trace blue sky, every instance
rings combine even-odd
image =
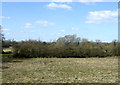
[[[3,2],[2,5],[2,16],[0,17],[2,20],[2,28],[3,34],[5,34],[6,39],[13,39],[17,41],[19,41],[29,39],[39,39],[43,41],[54,41],[60,37],[67,35],[71,34],[69,35],[75,34],[79,37],[83,38],[87,38],[88,40],[92,40],[94,41],[98,39],[104,42],[110,42],[116,39],[117,41],[118,37],[118,25],[117,21],[118,11],[118,3],[116,2],[106,2],[90,3],[70,2],[63,3],[55,2]]]

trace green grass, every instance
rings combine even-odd
[[[14,59],[10,61],[6,62],[3,62],[3,74],[2,78],[3,78],[2,82],[5,83],[116,83],[118,78],[118,58],[113,57],[110,57],[106,58],[39,58],[21,59]]]

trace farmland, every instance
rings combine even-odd
[[[117,41],[109,42],[111,43],[106,43],[98,41],[95,42],[89,41],[85,39],[80,40],[80,38],[75,35],[67,35],[64,37],[60,38],[55,42],[45,42],[34,40],[30,40],[18,42],[12,41],[4,41],[2,45],[3,48],[2,53],[2,66],[3,64],[2,71],[2,82],[5,83],[116,83],[118,80],[118,55],[119,57],[118,48],[119,44]]]
[[[116,83],[118,78],[118,58],[116,57],[98,58],[37,58],[19,59],[16,58],[12,59],[8,59],[4,57],[3,59],[3,63],[2,82],[5,83]]]
[[[43,0],[43,1],[33,3],[32,4],[33,0],[29,0],[18,4],[19,1],[11,3],[1,3],[2,12],[2,16],[0,16],[1,21],[0,30],[0,56],[2,56],[0,60],[1,61],[0,65],[0,73],[3,85],[7,83],[13,84],[24,83],[26,84],[31,83],[42,83],[43,85],[46,83],[72,83],[70,84],[77,83],[89,83],[91,85],[98,83],[118,83],[120,76],[118,76],[118,57],[120,57],[120,35],[118,32],[119,27],[117,22],[119,17],[118,10],[119,12],[120,4],[118,7],[118,2],[114,1],[114,3],[108,2],[107,3],[103,0],[75,0],[77,1],[71,0],[52,0],[52,3],[50,0],[47,2]],[[103,3],[97,3],[101,1]]]

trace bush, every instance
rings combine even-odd
[[[13,55],[16,57],[24,57],[28,58],[35,57],[40,57],[41,53],[40,49],[41,51],[41,43],[34,41],[25,41],[27,42],[23,42],[16,44],[18,45],[14,45],[13,49],[14,47],[14,51]]]
[[[75,35],[74,37],[69,36],[65,36],[65,39],[64,38],[64,37],[57,40],[57,42],[53,42],[49,43],[32,40],[24,41],[18,43],[13,46],[14,50],[13,56],[16,57],[20,57],[31,58],[36,57],[34,58],[39,57],[54,57],[61,58],[76,57],[82,58],[89,57],[100,57],[113,56],[117,56],[118,54],[118,44],[117,42],[107,43],[95,42],[91,42],[87,40],[83,39],[83,41],[78,41],[81,39],[75,39]],[[74,41],[74,42],[72,41],[73,39]],[[65,42],[63,41],[65,40]]]

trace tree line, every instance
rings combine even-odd
[[[13,48],[13,57],[19,57],[23,58],[22,57],[26,58],[41,57],[48,57],[46,58],[50,57],[65,58],[71,58],[69,57],[78,58],[97,57],[102,57],[115,56],[119,56],[118,49],[118,41],[115,40],[110,43],[106,43],[99,41],[101,40],[96,40],[95,42],[91,41],[89,41],[86,39],[85,38],[81,39],[82,38],[75,36],[77,35],[66,35],[66,36],[58,38],[57,41],[53,42],[43,42],[39,40],[28,40],[19,42],[13,41],[4,41],[3,43],[3,47],[7,47],[12,46]]]

